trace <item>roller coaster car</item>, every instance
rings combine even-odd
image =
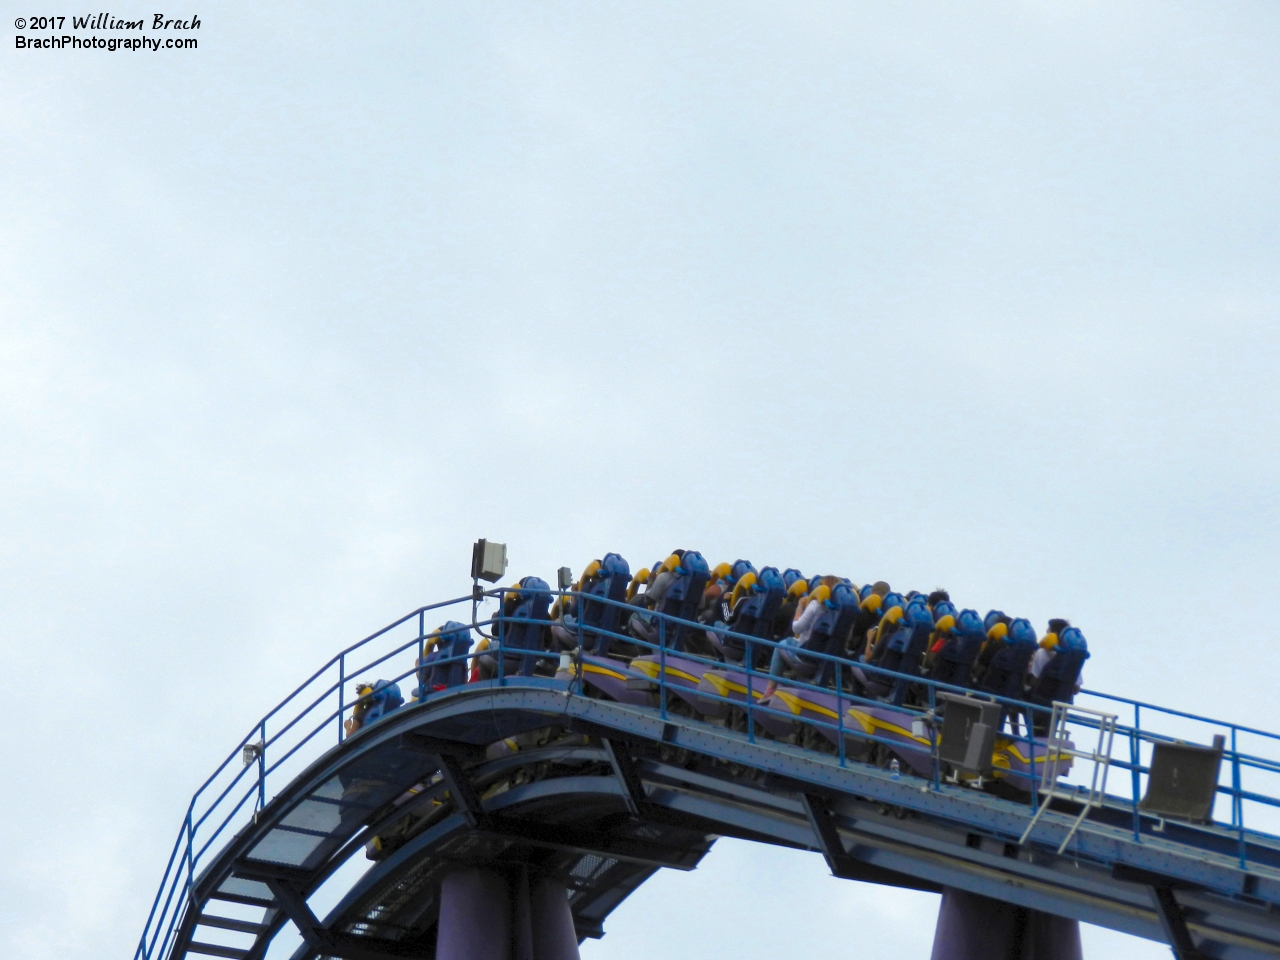
[[[1032,739],[1033,760],[1026,756],[1028,746],[1026,740],[1007,736],[997,736],[993,758],[992,777],[998,781],[1003,781],[1023,794],[1029,794],[1035,791],[1042,779],[1045,762],[1055,761],[1059,777],[1064,776],[1072,769],[1072,757],[1070,751],[1074,750],[1074,743],[1070,741],[1055,742],[1052,746],[1046,738],[1036,737]]]
[[[920,719],[918,714],[886,707],[870,706],[836,693],[795,687],[780,686],[771,697],[761,702],[767,710],[755,716],[755,722],[775,737],[799,742],[805,733],[810,744],[825,742],[838,750],[843,727],[845,757],[862,760],[871,756],[875,745],[870,736],[902,746],[899,751],[884,743],[879,753],[887,757],[890,752],[898,755],[907,766],[925,776],[932,773],[931,747],[927,732],[922,737],[913,732],[915,721]],[[917,747],[927,751],[922,755]]]
[[[807,727],[837,749],[843,729],[845,757],[856,759],[870,758],[873,754],[887,760],[895,756],[907,770],[925,779],[933,776],[933,743],[922,713],[859,702],[835,693],[794,687],[779,687],[772,696],[758,701],[766,709],[754,714],[755,723],[780,739],[798,740]],[[1034,738],[1031,745],[1032,759],[1027,756],[1028,744],[1025,738],[999,734],[995,740],[989,778],[1005,781],[1023,793],[1033,792],[1042,776],[1045,762],[1056,754],[1059,776],[1071,770],[1070,741],[1053,750],[1043,736]],[[977,775],[957,778],[975,780]]]
[[[629,686],[630,692],[646,691],[656,705],[660,678],[665,677],[665,686],[669,695],[688,706],[692,712],[700,713],[704,712],[699,688],[705,674],[719,665],[713,662],[701,661],[668,653],[665,658],[658,655],[649,655],[632,659],[630,666],[632,677]]]
[[[610,657],[598,657],[584,653],[580,655],[581,665],[581,679],[592,694],[635,706],[653,707],[658,705],[658,697],[646,671],[636,669],[635,660],[629,665],[622,660]],[[564,673],[566,678],[572,674]]]
[[[745,670],[717,668],[704,669],[696,688],[699,694],[693,705],[698,712],[709,718],[722,719],[730,715],[736,703],[745,708],[750,689],[753,703],[760,703],[764,698],[764,692],[768,684],[768,675],[762,672],[753,672],[749,677]]]

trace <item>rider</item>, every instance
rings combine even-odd
[[[777,641],[789,635],[792,623],[796,617],[798,605],[802,598],[806,596],[809,588],[808,583],[803,577],[794,577],[789,582],[786,575],[800,571],[790,570],[783,574],[784,583],[787,588],[786,595],[775,616],[771,630],[769,634],[770,639]]]
[[[344,729],[348,735],[353,734],[364,727],[373,724],[401,706],[404,702],[397,684],[388,680],[378,679],[373,684],[359,683],[356,688],[358,699],[353,708],[352,715],[344,722]]]
[[[1086,640],[1079,629],[1058,621],[1058,631],[1045,637],[1053,637],[1053,642],[1047,645],[1043,641],[1033,660],[1030,672],[1033,678],[1026,699],[1043,707],[1051,707],[1055,702],[1071,703],[1083,685],[1081,672],[1084,661],[1090,657]],[[1035,725],[1037,734],[1043,735],[1047,729],[1049,717],[1047,712],[1035,711]]]

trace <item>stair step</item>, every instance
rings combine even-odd
[[[256,937],[268,929],[266,925],[259,923],[230,918],[215,916],[203,913],[197,919],[197,924],[250,934]]]
[[[224,958],[228,960],[245,960],[250,954],[249,950],[191,941],[188,945],[185,952]]]
[[[271,908],[277,906],[274,900],[219,891],[214,891],[209,895],[209,899],[265,908]]]

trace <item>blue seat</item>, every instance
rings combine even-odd
[[[432,650],[419,659],[417,663],[418,686],[413,690],[413,696],[423,700],[430,692],[465,683],[467,676],[467,664],[465,659],[456,659],[449,663],[437,664],[441,660],[464,657],[471,649],[471,628],[457,621],[449,621],[433,632],[432,636],[435,640]]]
[[[906,676],[892,681],[888,688],[887,700],[899,707],[904,701],[910,685],[907,678],[919,676],[922,668],[921,662],[934,628],[934,618],[922,598],[916,598],[907,604],[902,625],[890,640],[879,666]],[[885,686],[885,678],[880,678],[881,689]]]
[[[958,620],[959,612],[950,601],[943,600],[934,604],[931,610],[935,624],[946,616],[950,616],[954,620]]]
[[[776,616],[785,599],[787,587],[782,576],[775,567],[765,566],[756,576],[751,595],[740,600],[732,615],[729,627],[734,633],[764,639],[770,638]],[[716,644],[728,662],[739,664],[744,662],[746,642],[737,636],[717,635]],[[771,651],[767,646],[751,644],[753,669],[767,665]]]
[[[975,610],[967,609],[959,614],[951,634],[938,654],[930,673],[930,679],[960,687],[972,686],[971,676],[974,665],[986,639],[986,632],[983,628],[983,621]]]
[[[600,562],[598,570],[588,583],[580,584],[582,592],[593,598],[599,598],[621,604],[626,602],[627,589],[631,576],[628,562],[617,553],[607,553]],[[610,635],[618,632],[623,608],[597,599],[584,598],[581,604],[581,623],[584,633],[594,634],[595,639],[593,651],[596,656],[606,656],[614,637]]]
[[[865,659],[874,666],[881,666],[891,640],[906,626],[903,620],[907,603],[901,594],[891,591],[884,597],[879,609],[874,612],[874,625],[876,629],[876,639]],[[868,691],[873,695],[880,695],[887,691],[889,686],[888,681],[874,674],[868,682]]]
[[[838,583],[831,591],[830,597],[822,602],[825,608],[814,625],[808,639],[799,650],[820,653],[842,658],[847,655],[847,645],[859,612],[858,595],[848,583]],[[822,687],[832,683],[836,675],[835,664],[830,660],[824,658],[808,657],[798,654],[797,674],[803,680],[807,674],[811,683]]]
[[[549,619],[548,610],[551,598],[550,588],[547,582],[536,576],[528,576],[519,581],[518,587],[506,595],[499,621],[504,671],[510,675],[532,676],[539,665],[539,658],[535,655],[547,649],[546,637]]]
[[[357,690],[366,690],[356,708],[360,728],[364,728],[381,719],[400,707],[404,702],[397,684],[390,681],[379,679],[371,687],[361,687]]]
[[[658,613],[686,620],[693,620],[710,575],[709,567],[702,555],[696,551],[686,551],[674,571],[675,579],[666,593]],[[684,651],[689,633],[692,628],[682,624],[665,623],[662,628],[667,649],[679,652]]]
[[[1078,628],[1069,627],[1062,631],[1052,657],[1032,686],[1028,699],[1032,702],[1044,706],[1050,706],[1055,702],[1071,703],[1074,699],[1076,684],[1084,663],[1090,656],[1084,636]]]
[[[991,659],[977,686],[979,690],[1011,699],[1022,699],[1026,671],[1037,648],[1035,630],[1026,618],[1016,618],[1009,624],[1008,632]]]

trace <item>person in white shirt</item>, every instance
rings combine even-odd
[[[771,696],[776,690],[777,680],[781,677],[784,666],[787,662],[795,663],[793,650],[801,648],[808,642],[819,619],[826,608],[825,604],[830,602],[831,586],[820,581],[805,600],[792,623],[793,636],[780,640],[778,646],[774,649],[769,670],[770,679],[764,693],[765,697]]]

